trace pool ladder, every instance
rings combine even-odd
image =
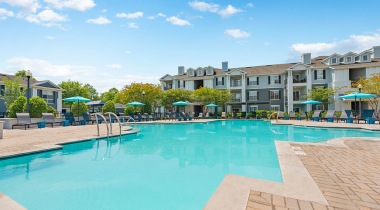
[[[107,112],[104,114],[108,114],[109,118],[109,124],[108,124],[107,120],[103,115],[99,113],[95,113],[93,114],[95,117],[97,125],[97,128],[98,136],[100,136],[99,129],[99,123],[98,116],[102,118],[105,122],[107,130],[107,138],[109,138],[109,134],[111,133],[112,135],[112,117],[113,115],[118,122],[119,126],[119,134],[121,137],[121,125],[120,120],[116,114],[111,112]]]

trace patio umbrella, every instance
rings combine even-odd
[[[189,105],[189,103],[184,101],[177,101],[179,102],[175,102],[171,105],[173,105],[177,107],[182,107],[180,106],[184,107]]]
[[[136,111],[136,107],[139,106],[145,106],[145,104],[140,102],[134,101],[135,102],[131,102],[127,104],[127,106],[131,106],[135,107],[135,113]]]
[[[217,114],[217,108],[215,108],[219,106],[217,105],[212,103],[205,106],[208,107],[214,107],[214,113],[216,117]]]
[[[340,97],[340,98],[345,99],[354,99],[355,101],[355,105],[356,103],[356,99],[363,99],[367,98],[367,99],[371,98],[375,98],[377,96],[374,94],[370,94],[358,92],[354,92],[349,94],[341,96]],[[361,112],[361,108],[359,105],[359,115]]]
[[[322,102],[313,100],[309,100],[307,101],[301,102],[301,104],[312,104],[313,105],[318,104],[322,104]]]
[[[80,109],[79,102],[91,102],[91,100],[90,99],[79,96],[73,96],[75,97],[71,97],[62,99],[63,101],[68,102],[77,102],[78,104],[78,122],[79,120],[79,113]]]

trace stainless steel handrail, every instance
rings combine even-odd
[[[108,112],[104,113],[109,115],[110,126],[111,133],[112,135],[112,120],[111,115],[113,115],[117,120],[119,124],[120,135],[121,137],[121,125],[120,121],[118,117],[115,113],[111,112]]]
[[[109,130],[108,123],[106,119],[102,114],[98,113],[94,113],[91,115],[94,115],[96,120],[97,126],[98,136],[100,136],[99,131],[99,125],[98,116],[99,116],[105,121],[107,129],[107,138],[109,138]]]

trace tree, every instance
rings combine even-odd
[[[7,111],[7,116],[10,118],[14,118],[16,117],[16,113],[21,113],[25,112],[26,102],[27,104],[27,98],[24,96],[19,96],[11,105],[10,103],[9,109]]]
[[[47,113],[53,113],[53,116],[56,116],[57,112],[55,108],[51,106],[48,106],[46,110]]]
[[[82,116],[83,111],[84,112],[88,112],[88,108],[84,102],[79,102],[79,104],[78,106],[78,102],[75,102],[72,104],[71,111],[75,117],[80,116]],[[79,106],[79,108],[77,107]]]
[[[25,91],[23,90],[21,90],[20,86],[21,80],[18,78],[13,79],[13,80],[6,78],[3,79],[3,80],[5,87],[4,91],[4,95],[0,98],[4,100],[4,103],[7,109],[8,109],[13,102],[18,98],[25,95]]]
[[[213,103],[220,106],[224,106],[224,104],[228,102],[232,97],[232,93],[231,95],[227,90],[222,90],[211,88],[205,87],[201,87],[203,88],[196,89],[193,94],[194,100],[198,102],[200,102],[204,105],[203,110],[205,113],[206,109],[205,105],[212,103]]]
[[[43,98],[37,96],[30,98],[30,117],[33,118],[40,118],[42,117],[42,113],[45,113],[47,110],[48,106],[46,102]],[[24,109],[26,110],[26,103]]]
[[[15,75],[15,76],[24,77],[26,78],[27,77],[26,72],[28,71],[24,70],[20,70],[16,72]],[[33,76],[29,78],[31,79],[36,79],[33,77]]]
[[[308,94],[302,97],[312,100],[314,100],[322,102],[322,104],[330,104],[334,102],[333,97],[335,90],[332,88],[328,88],[316,86],[317,87],[315,87],[308,91]]]
[[[162,93],[160,99],[160,104],[167,109],[169,109],[174,105],[171,105],[175,102],[180,101],[192,101],[192,91],[188,90],[178,89],[169,89],[169,90]]]
[[[84,85],[84,89],[85,87],[90,94],[90,98],[88,99],[94,100],[98,100],[100,99],[99,94],[95,88],[91,85],[87,83],[87,84]]]
[[[69,80],[66,82],[61,82],[61,83],[57,85],[65,90],[62,94],[62,98],[65,98],[77,96],[80,96],[91,99],[91,94],[88,89],[87,87],[86,87],[81,83],[77,81],[73,81]],[[67,107],[71,105],[72,104],[64,102],[65,107]]]
[[[108,101],[103,105],[102,109],[102,113],[105,114],[107,112],[111,112],[115,113],[116,112],[115,103],[112,101]]]
[[[119,91],[119,90],[115,88],[112,88],[107,91],[102,93],[100,97],[100,99],[107,102],[108,101],[110,101],[119,102],[114,100],[118,97]]]
[[[140,107],[139,109],[143,109],[145,113],[146,112],[150,114],[152,110],[152,108],[158,107],[159,105],[160,94],[162,93],[161,87],[158,85],[145,83],[147,84],[137,83],[133,83],[129,85],[127,85],[120,91],[118,95],[119,99],[120,102],[125,104],[130,102],[137,101],[144,103],[145,105],[144,107]],[[145,94],[142,93],[144,92]]]
[[[362,86],[362,87],[361,91],[365,93],[374,94],[376,95],[376,97],[372,99],[368,99],[369,105],[375,110],[375,114],[376,118],[379,118],[379,114],[378,111],[379,107],[380,89],[380,73],[376,73],[378,74],[372,74],[369,78],[361,77],[357,82],[353,84],[353,87],[357,87],[360,83]]]

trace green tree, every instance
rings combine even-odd
[[[42,117],[42,113],[45,113],[47,109],[48,106],[46,102],[43,98],[37,96],[30,98],[30,117],[33,118],[40,118]],[[26,103],[24,109],[26,110]]]
[[[83,111],[84,112],[88,112],[88,108],[84,102],[79,102],[79,105],[78,102],[75,102],[72,104],[71,111],[75,117],[82,116]]]
[[[172,105],[174,102],[181,101],[192,101],[192,95],[193,92],[189,90],[177,89],[170,89],[170,90],[163,92],[160,97],[160,104],[167,109],[169,109],[174,106]]]
[[[194,100],[198,102],[200,102],[204,105],[203,109],[204,113],[206,111],[206,107],[205,105],[212,103],[217,104],[215,105],[223,106],[232,98],[232,94],[231,94],[226,90],[222,90],[211,88],[206,87],[202,87],[200,88],[195,90],[193,94]]]
[[[119,91],[117,88],[112,88],[107,91],[101,94],[100,99],[107,102],[107,101],[111,101],[118,102],[114,100],[116,99],[114,98],[118,97]]]
[[[376,73],[378,74],[372,74],[369,78],[361,77],[357,82],[352,85],[357,88],[357,87],[360,83],[362,86],[362,87],[361,91],[365,93],[374,94],[376,95],[376,97],[372,99],[368,99],[369,104],[375,111],[375,115],[377,119],[379,119],[379,115],[378,111],[379,109],[380,87],[380,73]]]
[[[26,74],[27,71],[25,70],[20,70],[16,72],[15,75],[15,76],[24,77],[26,78],[27,77]],[[29,79],[35,79],[33,76]]]
[[[322,104],[327,105],[325,104],[330,104],[334,102],[333,97],[334,93],[335,95],[335,90],[332,88],[328,88],[316,86],[310,90],[309,91],[307,95],[303,96],[303,97],[308,99],[310,100],[314,100],[322,102]]]
[[[7,111],[7,116],[10,118],[14,118],[16,117],[16,113],[21,113],[25,112],[26,102],[27,104],[27,98],[24,96],[20,96],[12,103]]]
[[[21,90],[20,86],[21,82],[22,81],[18,78],[13,79],[13,80],[6,78],[3,79],[3,80],[5,87],[4,91],[4,95],[0,98],[4,100],[4,103],[7,109],[8,109],[13,102],[18,98],[25,95],[25,91]]]
[[[129,116],[134,113],[134,109],[135,111],[134,107],[130,106],[127,106],[124,111],[124,114],[127,116]]]
[[[66,98],[70,97],[79,96],[91,99],[91,94],[87,87],[86,87],[81,83],[77,81],[73,81],[69,80],[65,82],[66,81],[64,81],[57,85],[65,90],[62,94],[62,98]],[[63,102],[64,107],[70,107],[72,104],[65,102]]]
[[[103,105],[102,109],[102,113],[105,114],[107,112],[111,112],[115,113],[116,112],[115,103],[112,101],[108,101]]]
[[[87,84],[84,85],[84,89],[85,87],[90,94],[90,98],[88,99],[94,100],[98,100],[100,99],[99,94],[95,88],[91,85],[87,83]]]
[[[145,110],[143,111],[150,114],[153,108],[158,107],[159,105],[160,94],[162,93],[161,87],[158,85],[145,83],[147,84],[137,83],[133,83],[131,84],[126,86],[122,89],[118,95],[119,99],[120,102],[125,104],[130,102],[137,101],[144,103],[146,105],[143,107],[138,107],[139,111]]]
[[[48,106],[46,110],[47,113],[53,113],[53,116],[56,116],[57,112],[55,108],[51,106]]]

